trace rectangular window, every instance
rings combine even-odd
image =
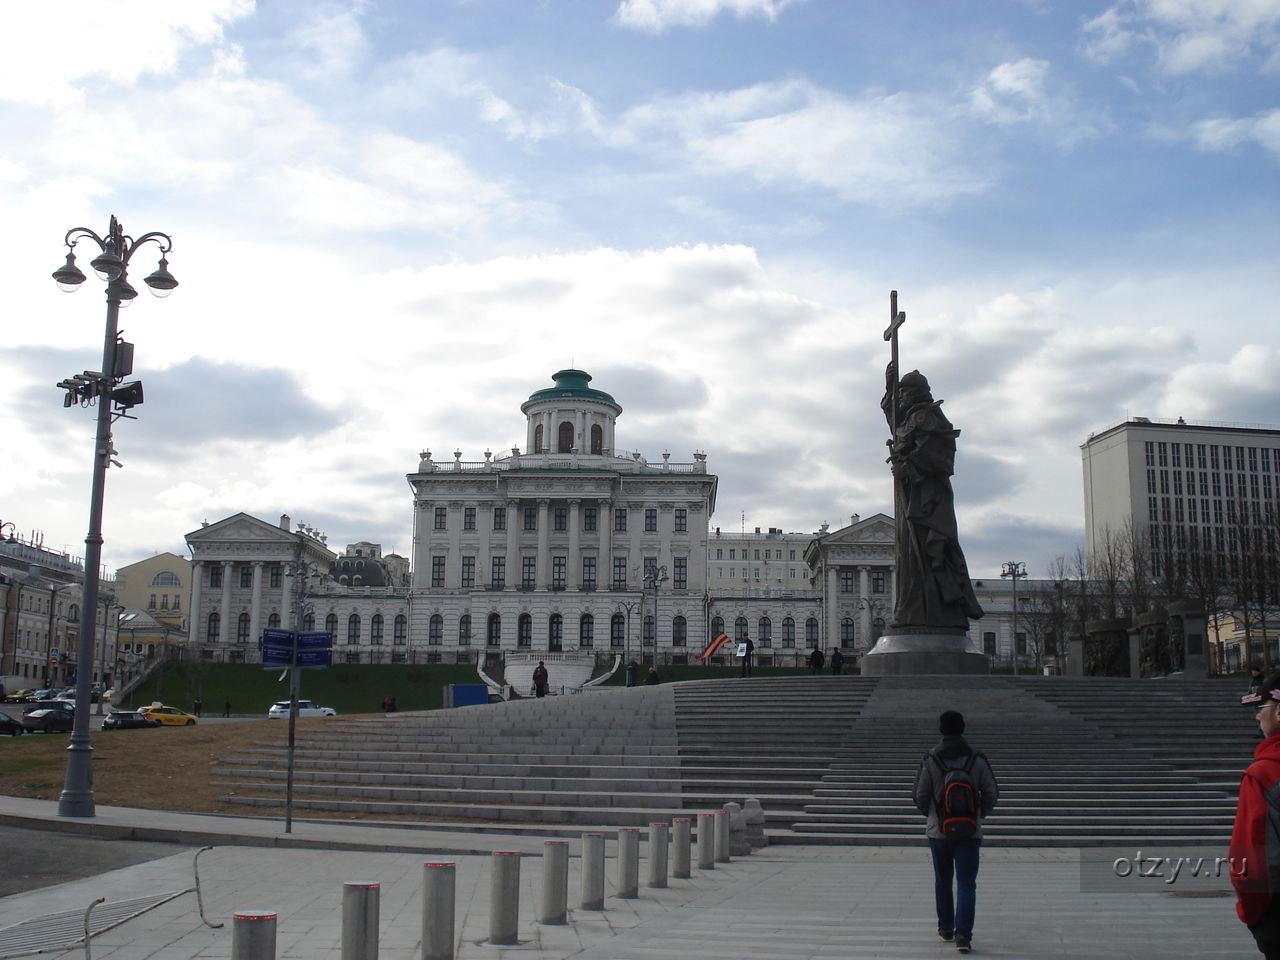
[[[1174,470],[1172,475],[1173,485],[1173,494],[1176,496],[1181,496],[1183,492],[1182,481],[1182,472],[1178,470]]]
[[[732,560],[736,559],[736,552],[734,549],[730,549],[729,554],[729,559]]]
[[[537,529],[537,507],[526,507],[524,510],[524,520],[523,529],[529,531]]]
[[[598,524],[598,508],[590,507],[583,510],[583,531],[596,531]]]
[[[1187,500],[1187,518],[1189,522],[1193,524],[1199,522],[1197,516],[1197,501],[1194,497]]]
[[[447,530],[447,507],[436,507],[434,511],[434,529],[439,530]]]
[[[592,557],[584,557],[582,561],[582,585],[583,589],[592,591],[596,589],[597,581],[596,558]]]
[[[476,558],[473,556],[463,556],[462,561],[461,587],[464,589],[473,589],[475,585],[475,574]]]
[[[274,565],[269,568],[269,587],[273,589],[280,589],[282,586],[283,571],[281,565]]]
[[[1223,502],[1220,498],[1213,501],[1213,513],[1214,523],[1220,525],[1224,523]]]
[[[678,590],[686,590],[688,587],[687,579],[688,569],[688,563],[687,558],[677,557],[673,559],[673,589]]]
[[[476,530],[476,519],[477,513],[475,507],[466,507],[464,510],[464,519],[463,530]]]
[[[1157,487],[1156,472],[1153,468],[1146,471],[1147,477],[1147,486],[1148,494],[1157,494]]]
[[[559,590],[564,590],[566,585],[566,574],[567,558],[562,556],[552,557],[552,589]]]
[[[1169,470],[1159,470],[1159,492],[1164,495],[1168,495],[1170,491]]]
[[[1221,469],[1219,447],[1218,445],[1209,445],[1210,463],[1210,469],[1216,471]]]
[[[1145,461],[1147,467],[1155,467],[1155,459],[1154,442],[1149,441],[1144,443],[1145,451]]]
[[[496,531],[501,531],[506,529],[507,523],[507,512],[505,507],[496,507],[493,509],[492,524],[492,529]]]
[[[687,532],[687,510],[682,508],[675,511],[674,528],[676,533]]]
[[[614,524],[613,529],[617,532],[622,532],[627,530],[627,512],[625,508],[617,508],[614,512]]]
[[[625,590],[627,586],[627,559],[624,557],[615,557],[613,561],[613,576],[612,580],[613,588],[617,590]]]
[[[1165,522],[1171,522],[1171,505],[1169,497],[1161,497],[1161,519]]]
[[[1199,469],[1204,470],[1208,468],[1206,453],[1206,445],[1200,443],[1197,447],[1197,465]]]
[[[1188,470],[1186,473],[1186,491],[1188,495],[1195,496],[1197,492],[1196,487],[1196,475],[1194,471]]]
[[[1171,453],[1172,461],[1171,465],[1175,468],[1179,468],[1182,466],[1181,457],[1181,444],[1177,443],[1173,443]]]
[[[723,549],[716,549],[716,560],[724,560],[723,553]]]
[[[644,528],[645,532],[656,532],[658,528],[657,517],[657,510],[652,508],[647,508],[645,511]]]
[[[716,567],[716,577],[719,579],[723,579],[724,573],[724,567]]]
[[[1250,495],[1252,499],[1259,499],[1260,495],[1259,477],[1255,474],[1251,474],[1249,477],[1250,485]]]
[[[157,595],[151,594],[149,598],[148,609],[155,609],[157,606]]]
[[[650,581],[657,577],[657,573],[658,565],[656,557],[645,557],[643,560],[643,576],[646,581]]]
[[[1265,499],[1270,500],[1273,498],[1272,476],[1263,474],[1263,495]]]
[[[790,568],[789,572],[789,576],[792,580],[796,578],[796,568]]]
[[[796,560],[796,550],[790,550],[789,554],[789,558],[792,562]]]
[[[729,570],[729,575],[731,579],[736,579],[737,574],[736,572],[736,568],[732,567]]]
[[[839,571],[839,591],[845,593],[855,593],[856,571],[852,569],[842,568]]]
[[[1216,472],[1212,474],[1212,494],[1214,497],[1218,497],[1222,496],[1222,487],[1221,474]]]
[[[432,570],[431,587],[443,587],[445,584],[446,566],[446,556],[432,556]]]
[[[1248,468],[1250,472],[1257,472],[1258,468],[1258,448],[1248,448]]]
[[[536,585],[536,557],[524,557],[522,560],[522,573],[521,584],[523,589],[533,589]]]
[[[755,549],[754,552],[754,559],[758,562],[761,558],[761,553],[759,549]]]
[[[1261,448],[1260,451],[1261,456],[1262,472],[1269,473],[1271,468],[1270,450],[1267,448]]]
[[[1225,495],[1227,499],[1234,499],[1235,495],[1234,474],[1229,472],[1224,474],[1225,478]]]
[[[496,590],[502,590],[505,586],[505,557],[493,557],[491,561],[491,587]]]
[[[1184,501],[1180,498],[1174,498],[1174,521],[1178,523],[1184,522],[1184,512],[1183,507]]]
[[[1235,447],[1235,454],[1236,470],[1239,472],[1245,472],[1245,447]]]
[[[1158,442],[1158,465],[1161,467],[1168,467],[1168,458],[1167,443],[1163,442]]]
[[[240,567],[239,586],[245,589],[251,588],[253,584],[253,567],[249,565],[243,565]]]
[[[567,530],[568,520],[568,512],[567,508],[554,508],[554,530],[559,531],[563,531]]]
[[[886,592],[886,574],[882,571],[873,571],[871,574],[871,581],[872,593],[877,594],[882,594]]]
[[[753,568],[753,578],[759,581],[760,577],[760,568],[756,567],[757,568]]]

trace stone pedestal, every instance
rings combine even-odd
[[[871,676],[937,674],[986,674],[990,672],[989,658],[978,649],[965,631],[939,628],[890,628],[860,660],[862,674]]]

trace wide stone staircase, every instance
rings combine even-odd
[[[1228,837],[1239,775],[1251,756],[1253,727],[1231,683],[1027,677],[820,677],[696,681],[641,688],[588,688],[583,694],[332,723],[299,733],[294,800],[300,816],[393,818],[427,821],[481,821],[551,835],[592,827],[636,826],[757,796],[766,810],[771,843],[922,843],[923,821],[909,801],[916,768],[925,751],[937,740],[937,714],[959,708],[969,720],[968,737],[990,758],[1002,789],[1001,802],[985,827],[988,844],[1073,846],[1158,840],[1217,842]],[[252,744],[214,768],[229,802],[270,809],[284,805],[285,761],[283,738]]]
[[[1001,789],[1000,803],[984,826],[985,844],[1087,846],[1163,841],[1220,843],[1230,836],[1238,777],[1252,756],[1254,726],[1239,704],[1236,686],[1219,681],[1137,680],[1099,678],[991,677],[884,677],[864,707],[801,819],[794,822],[789,842],[882,844],[919,840],[923,820],[910,801],[915,775],[926,749],[938,741],[937,716],[945,709],[959,709],[967,718],[966,738],[989,758]]]

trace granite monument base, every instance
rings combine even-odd
[[[860,660],[861,674],[871,676],[940,674],[987,674],[991,671],[989,658],[976,648],[966,631],[941,628],[890,628]]]

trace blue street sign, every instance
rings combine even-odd
[[[262,662],[264,667],[293,667],[293,651],[287,648],[271,647],[264,647],[262,651]]]
[[[303,650],[297,652],[297,665],[301,667],[327,667],[332,665],[332,650]]]
[[[293,648],[295,641],[295,636],[292,631],[271,629],[264,629],[261,636],[260,645],[270,647],[278,647]]]
[[[333,634],[328,632],[320,632],[318,633],[304,633],[299,635],[297,645],[300,650],[313,650],[328,649],[332,647],[333,643]]]

